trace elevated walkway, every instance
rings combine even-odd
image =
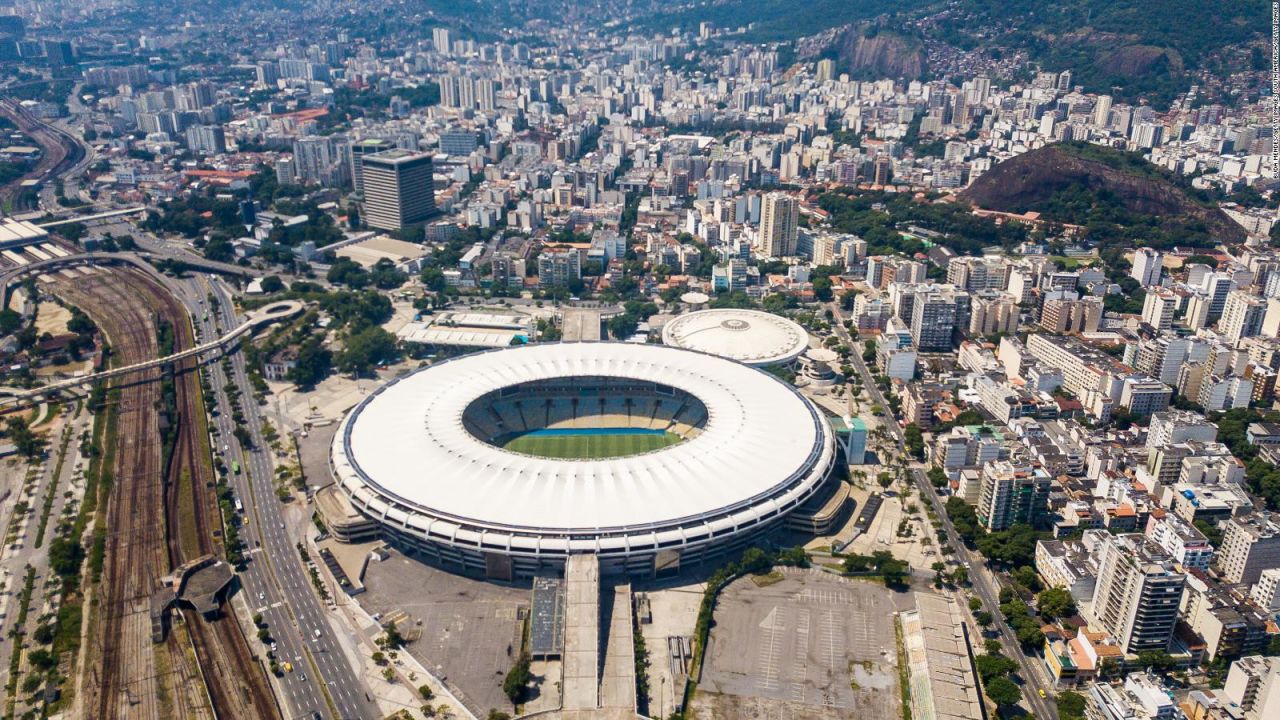
[[[240,337],[256,327],[280,321],[300,313],[304,307],[302,303],[295,301],[283,301],[265,307],[249,315],[244,323],[215,340],[161,358],[103,371],[61,381],[31,389],[18,391],[7,397],[0,398],[0,407],[11,408],[41,401],[52,393],[83,386],[109,379],[175,363],[188,358],[211,354],[217,356],[237,341]]]

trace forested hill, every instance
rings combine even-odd
[[[1090,239],[1106,244],[1112,242],[1139,243],[1160,248],[1176,245],[1210,247],[1222,242],[1241,242],[1246,232],[1186,181],[1150,163],[1139,154],[1083,143],[1057,143],[1017,156],[994,167],[961,193],[961,198],[983,208],[1009,212],[1037,211],[1050,221],[1086,225]]]

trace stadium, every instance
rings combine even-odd
[[[537,344],[484,352],[439,362],[382,386],[347,414],[334,437],[330,459],[338,487],[358,512],[376,522],[383,536],[421,559],[466,573],[510,580],[561,567],[569,554],[595,553],[604,572],[652,577],[737,552],[821,491],[837,456],[832,429],[818,410],[786,383],[764,371],[712,355],[667,346],[614,343]]]

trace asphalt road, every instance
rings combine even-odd
[[[947,514],[943,503],[921,467],[913,466],[911,472],[921,496],[928,499],[944,527],[949,543],[969,568],[972,587],[992,614],[1006,655],[1020,664],[1024,702],[1037,718],[1057,720],[1058,716],[1055,704],[1038,695],[1041,688],[1048,694],[1053,692],[1053,685],[1047,682],[1046,674],[1039,659],[1026,655],[1017,640],[1016,633],[1007,625],[998,609],[998,582],[980,554],[967,549]],[[844,317],[837,303],[827,305],[833,311],[835,319],[832,325],[837,336],[853,350],[850,357],[874,403],[885,408],[889,406],[857,350],[861,343],[855,343],[843,325]],[[906,446],[905,439],[897,422],[886,422],[886,426],[902,448]]]
[[[290,539],[272,484],[274,469],[270,451],[261,435],[262,419],[247,377],[243,352],[230,355],[233,371],[229,380],[241,389],[241,405],[254,448],[242,448],[234,436],[229,404],[224,393],[227,384],[220,362],[209,367],[214,391],[218,398],[219,415],[212,421],[219,430],[216,449],[230,468],[234,460],[241,464],[241,474],[230,473],[228,479],[244,506],[246,524],[241,533],[249,559],[246,569],[239,576],[249,607],[262,614],[277,645],[278,661],[291,663],[294,669],[281,677],[287,718],[335,718],[349,720],[380,717],[338,643],[326,618],[327,610],[316,595],[306,568],[302,565],[294,541]],[[229,295],[220,283],[197,277],[183,282],[185,302],[205,338],[238,324]],[[338,712],[335,716],[321,691],[327,692]],[[212,291],[216,304],[211,308],[205,297]]]

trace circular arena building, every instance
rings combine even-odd
[[[445,360],[389,383],[365,399],[344,418],[333,441],[330,463],[341,491],[358,511],[378,523],[384,536],[429,562],[495,578],[527,577],[543,568],[560,568],[569,554],[596,553],[605,572],[648,576],[737,552],[816,494],[827,479],[836,454],[833,432],[820,412],[790,386],[766,372],[711,355],[664,346],[615,343],[534,344]]]
[[[756,366],[764,366],[790,363],[808,349],[808,335],[804,328],[789,319],[766,312],[744,309],[710,309],[683,314],[667,322],[663,329],[663,344],[708,353]]]

